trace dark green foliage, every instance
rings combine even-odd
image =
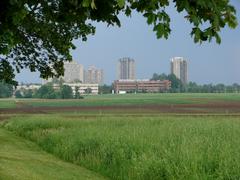
[[[74,95],[75,99],[79,99],[80,98],[79,87],[77,85],[75,88],[75,97]]]
[[[36,95],[37,98],[54,99],[57,98],[57,94],[53,87],[51,83],[47,83],[49,84],[43,85],[37,90]]]
[[[86,90],[85,88],[85,93],[87,94],[91,94],[92,90],[91,88],[87,88]]]
[[[15,97],[18,98],[23,98],[22,92],[19,90],[18,89],[15,93]]]
[[[218,84],[214,85],[215,84],[210,84],[198,85],[197,83],[193,82],[189,82],[187,86],[186,85],[186,90],[187,92],[198,93],[239,93],[240,91],[240,85],[239,85],[236,83],[235,83],[231,85]]]
[[[167,80],[171,81],[171,91],[174,92],[181,92],[183,88],[183,85],[180,79],[178,79],[174,74],[170,74],[167,76]]]
[[[15,77],[13,67],[19,72],[22,68],[28,68],[31,72],[39,71],[42,78],[46,78],[55,76],[58,77],[64,73],[63,62],[72,60],[70,50],[75,48],[73,43],[73,39],[81,38],[84,42],[89,34],[95,34],[95,28],[91,23],[95,21],[107,23],[109,25],[116,25],[120,26],[119,14],[123,12],[126,16],[130,16],[132,11],[140,13],[147,19],[147,23],[153,26],[153,30],[156,34],[157,38],[168,38],[171,31],[170,26],[170,18],[164,9],[169,6],[169,0],[100,0],[64,0],[46,1],[24,0],[0,0],[0,80],[4,80],[8,83],[15,84],[14,77]],[[216,1],[202,0],[195,1],[191,0],[174,0],[173,2],[176,8],[177,12],[185,12],[187,20],[193,25],[191,34],[196,42],[211,41],[212,37],[216,39],[217,43],[221,42],[219,31],[227,25],[231,28],[235,28],[237,24],[235,7],[231,6],[228,0],[218,0]]]
[[[163,73],[161,74],[154,73],[151,79],[152,80],[170,80],[171,82],[171,89],[167,92],[174,92],[172,93],[179,92],[200,93],[239,93],[240,91],[240,85],[236,83],[235,83],[231,85],[218,84],[214,85],[215,84],[210,84],[198,85],[197,83],[193,82],[189,82],[188,84],[184,85],[183,84],[174,74],[171,74],[167,75]]]
[[[32,94],[32,96],[31,97],[47,99],[73,99],[73,92],[71,87],[67,85],[56,85],[56,83],[54,88],[52,83],[48,83],[46,84],[41,86],[36,92],[37,93]],[[24,97],[26,97],[28,95],[25,93]],[[79,95],[79,99],[81,98]]]
[[[13,86],[5,83],[0,82],[0,98],[7,98],[12,96],[13,94]]]
[[[62,100],[63,99],[72,99],[73,97],[73,92],[71,87],[67,85],[62,85],[64,86],[61,86],[60,90]]]
[[[75,93],[74,98],[77,99],[83,99],[83,96],[80,95],[79,88],[77,85],[75,88]]]
[[[33,96],[33,90],[31,89],[27,89],[26,91],[25,89],[24,96],[26,98],[32,98]]]
[[[169,92],[183,92],[184,90],[184,86],[180,79],[179,79],[173,74],[171,74],[167,75],[163,73],[161,74],[154,73],[151,79],[152,80],[159,80],[164,81],[162,80],[167,80],[171,81],[171,90],[170,88]]]
[[[108,94],[112,93],[113,87],[112,85],[108,85],[104,84],[103,86],[99,86],[99,94]]]

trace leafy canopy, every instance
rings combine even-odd
[[[4,81],[8,83],[17,84],[14,80],[14,68],[18,72],[24,68],[29,68],[32,72],[39,71],[41,79],[55,76],[58,77],[64,73],[63,62],[71,60],[70,50],[75,48],[74,44],[72,43],[73,39],[81,38],[85,42],[88,34],[95,34],[95,28],[90,22],[104,22],[110,25],[114,25],[121,26],[118,16],[122,11],[126,16],[130,16],[132,11],[140,13],[147,19],[147,23],[153,26],[153,30],[156,34],[157,38],[168,38],[171,31],[170,26],[170,18],[164,9],[170,5],[170,0],[54,0],[50,1],[44,0],[0,0],[0,80]],[[193,25],[191,35],[196,43],[200,43],[203,41],[211,41],[214,37],[219,44],[221,41],[219,34],[220,30],[227,25],[231,28],[235,28],[237,24],[235,8],[229,2],[229,0],[172,0],[178,12],[186,12],[185,18]]]

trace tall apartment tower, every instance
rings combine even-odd
[[[91,66],[87,69],[89,70],[84,71],[84,81],[85,83],[94,84],[98,84],[103,85],[104,81],[104,74],[102,69],[98,69],[94,66]]]
[[[133,59],[127,58],[122,58],[118,60],[117,69],[117,78],[120,79],[135,79],[135,61]]]
[[[83,82],[84,78],[83,80],[84,73],[83,71],[83,67],[80,63],[79,65],[76,61],[72,61],[70,62],[65,62],[64,65],[64,70],[65,68],[63,79],[64,81],[70,83],[75,81],[79,81]]]
[[[175,57],[171,59],[171,74],[173,74],[179,79],[180,79],[183,84],[187,84],[188,80],[188,74],[187,65],[187,61],[182,57]]]

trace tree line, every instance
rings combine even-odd
[[[38,89],[26,89],[22,88],[15,91],[12,85],[0,82],[0,98],[7,98],[15,96],[17,98],[31,98],[54,99],[82,99],[83,97],[79,92],[79,87],[75,87],[75,94],[71,87],[67,85],[59,84],[58,88],[54,88],[53,83],[48,83],[42,86]],[[193,93],[240,93],[240,84],[235,83],[231,85],[226,85],[221,83],[217,84],[206,84],[200,85],[195,82],[190,82],[184,85],[174,74],[165,75],[164,73],[160,74],[154,73],[151,80],[167,80],[171,81],[171,88],[166,92],[173,93],[188,93],[186,92]],[[113,85],[104,85],[99,87],[99,94],[110,94],[113,89]],[[91,89],[86,89],[85,94],[91,94]]]
[[[183,92],[196,93],[239,93],[240,91],[240,85],[236,83],[235,83],[231,85],[226,85],[221,83],[217,84],[206,84],[200,85],[195,82],[190,82],[187,84],[183,84],[180,79],[179,79],[173,74],[166,75],[165,73],[160,74],[154,73],[151,79],[152,80],[167,80],[171,81],[171,89],[167,92],[174,92],[172,93],[180,92],[185,93]]]
[[[79,99],[84,98],[80,95],[79,91],[79,87],[75,87],[75,91],[76,93],[74,94],[72,89],[70,86],[61,84],[56,88],[54,88],[53,83],[48,83],[44,85],[43,85],[38,89],[32,90],[34,89],[20,89],[15,92],[15,97],[18,98],[31,98],[50,99]]]

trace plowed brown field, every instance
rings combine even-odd
[[[87,106],[69,107],[41,107],[21,106],[17,106],[17,108],[4,108],[0,109],[0,114],[8,114],[31,113],[29,114],[37,113],[41,114],[42,113],[46,113],[67,112],[71,111],[80,112],[102,111],[104,112],[133,112],[140,113],[138,112],[145,113],[185,113],[183,114],[190,113],[188,114],[197,113],[203,114],[214,113],[222,113],[226,114],[235,113],[240,113],[240,102],[226,102],[228,103],[220,102],[212,102],[214,103],[202,104],[185,104],[163,105],[140,105],[106,106],[91,106],[85,107]]]

